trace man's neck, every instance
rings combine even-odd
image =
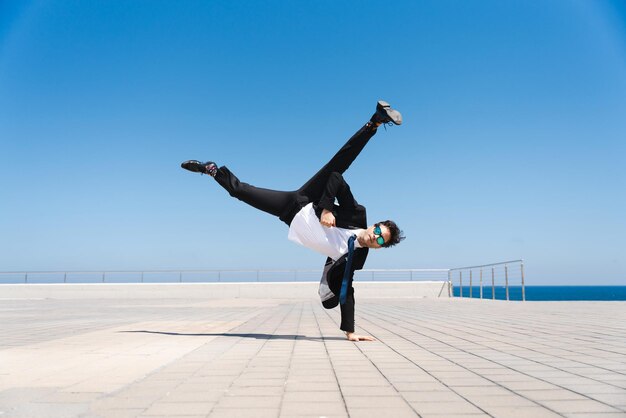
[[[359,247],[365,247],[364,243],[362,241],[364,234],[366,233],[366,229],[355,229],[354,232],[357,236],[357,240]]]

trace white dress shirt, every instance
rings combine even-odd
[[[288,235],[288,239],[296,243],[320,253],[329,257],[335,261],[343,255],[348,252],[348,240],[350,236],[361,233],[362,229],[347,229],[335,227],[326,227],[321,224],[319,219],[316,215],[313,207],[313,203],[309,203],[299,211],[291,222]],[[355,240],[355,249],[360,247],[358,240]]]

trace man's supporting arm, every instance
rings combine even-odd
[[[341,315],[341,322],[340,329],[348,333],[354,333],[355,320],[354,319],[355,308],[354,289],[350,282],[350,287],[348,288],[348,292],[345,303],[342,305],[340,305]]]
[[[376,339],[370,336],[358,335],[354,333],[355,329],[354,328],[355,323],[354,318],[355,309],[354,288],[350,286],[346,300],[346,303],[340,306],[341,314],[341,324],[340,329],[344,331],[349,341],[375,341]]]

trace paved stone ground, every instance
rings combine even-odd
[[[0,300],[0,417],[283,417],[507,417],[626,417],[626,302],[511,302],[446,299],[358,299],[357,330],[376,336],[377,342],[348,343],[338,329],[338,310],[324,311],[317,300],[142,300],[122,299],[100,300]]]

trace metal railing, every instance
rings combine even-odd
[[[499,291],[504,292],[503,299],[511,300],[511,290],[520,291],[520,297],[522,301],[526,301],[525,288],[524,263],[522,259],[475,266],[463,267],[450,269],[448,272],[449,296],[462,298],[467,297],[471,298],[476,297],[484,299],[486,292],[491,299],[497,299],[496,295]],[[458,295],[456,294],[455,281],[458,280]],[[469,293],[464,297],[464,289]],[[520,283],[516,286],[512,286],[513,283]],[[475,296],[474,291],[480,292]]]
[[[318,281],[322,272],[318,269],[303,269],[273,270],[253,269],[225,270],[156,270],[134,271],[28,271],[0,272],[0,284],[21,283],[198,283],[223,282],[305,282]],[[524,264],[522,259],[503,262],[448,269],[363,269],[355,272],[355,281],[434,281],[447,282],[448,296],[464,298],[518,299],[517,294],[512,298],[511,292],[521,292],[520,299],[525,301]],[[520,284],[512,286],[515,282]]]
[[[319,281],[321,272],[319,269],[268,270],[256,269],[241,269],[239,270],[166,270],[134,271],[30,271],[0,272],[0,284],[5,283],[175,283],[232,282],[298,282]],[[366,281],[447,281],[448,269],[363,269],[355,272],[355,280]]]

